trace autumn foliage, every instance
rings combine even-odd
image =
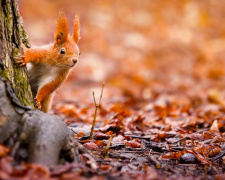
[[[224,178],[225,154],[225,36],[224,12],[225,3],[207,0],[203,1],[169,0],[145,1],[105,1],[101,0],[93,1],[66,1],[63,5],[61,1],[56,1],[52,4],[51,13],[45,11],[42,7],[50,7],[50,2],[32,0],[27,2],[21,0],[21,12],[27,32],[33,44],[43,43],[51,40],[49,34],[54,26],[54,18],[61,6],[67,10],[67,14],[73,18],[74,9],[80,13],[81,23],[81,39],[79,43],[81,54],[78,64],[66,82],[57,92],[54,103],[52,113],[62,117],[74,134],[74,139],[78,140],[91,153],[81,156],[82,166],[74,164],[67,164],[50,169],[43,169],[36,165],[22,165],[27,171],[31,168],[40,174],[45,172],[46,178],[55,177],[65,179],[91,176],[93,178],[114,177],[146,179],[162,179],[167,177],[214,178]],[[97,102],[101,91],[101,83],[105,82],[104,92],[98,112],[92,141],[88,140],[95,110],[92,94],[94,90]],[[0,162],[10,164],[11,160],[6,156],[8,152],[7,148],[0,146]],[[109,139],[115,133],[106,157],[102,157],[101,153],[104,149]],[[9,176],[15,172],[0,168],[0,178],[4,171]],[[36,32],[37,25],[41,31]]]

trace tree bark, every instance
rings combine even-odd
[[[23,27],[23,22],[18,9],[18,2],[13,0],[0,0],[1,5],[0,10],[0,74],[3,78],[8,80],[13,88],[14,88],[17,96],[22,104],[22,105],[34,107],[33,104],[33,99],[25,67],[18,67],[18,65],[14,64],[13,57],[22,55],[22,51],[21,44],[22,43],[29,47],[28,39]]]
[[[50,166],[59,162],[60,155],[65,151],[68,159],[73,159],[74,148],[71,139],[70,131],[62,120],[58,117],[41,112],[33,109],[34,108],[33,99],[25,67],[20,67],[14,63],[13,57],[20,56],[22,55],[21,43],[28,47],[29,45],[28,39],[23,27],[23,22],[19,13],[17,0],[0,0],[0,143],[3,143],[11,148],[11,155],[18,160],[26,160],[29,162],[38,163]]]

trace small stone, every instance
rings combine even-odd
[[[184,163],[195,163],[196,162],[196,158],[195,155],[194,155],[191,153],[186,153],[182,155],[180,159],[181,162]]]

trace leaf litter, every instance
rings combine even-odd
[[[144,1],[138,2],[134,0],[126,1],[108,1],[98,0],[91,3],[84,1],[76,1],[76,7],[68,2],[63,5],[70,12],[79,9],[82,20],[82,39],[79,45],[82,52],[80,63],[56,95],[52,113],[62,117],[72,132],[75,140],[82,144],[84,153],[80,155],[80,162],[67,163],[48,168],[37,165],[19,164],[14,162],[10,156],[7,148],[0,144],[0,179],[26,178],[53,179],[144,179],[225,179],[225,173],[225,85],[225,27],[223,19],[225,4],[221,2],[211,1],[179,1],[172,0]],[[95,106],[92,95],[94,90],[97,103],[101,92],[101,83],[105,82],[104,93],[97,113],[93,134],[93,140],[89,140],[91,128],[95,112]],[[25,24],[35,22],[34,18],[29,20],[31,12],[37,12],[42,6],[41,2],[33,9],[27,7],[29,3],[23,2],[21,8]],[[33,42],[41,42],[49,40],[45,32],[41,33],[38,40],[34,39],[36,30],[31,28],[28,32]],[[52,7],[52,13],[58,14],[58,9],[62,5],[57,0]],[[102,154],[113,135],[107,152]],[[48,17],[49,12],[42,12],[42,16]]]

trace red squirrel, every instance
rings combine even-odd
[[[15,58],[18,64],[21,66],[27,65],[29,80],[31,88],[37,108],[45,112],[49,112],[51,108],[52,103],[52,99],[54,95],[57,88],[62,84],[69,74],[71,70],[76,64],[78,60],[80,53],[79,49],[77,44],[80,38],[80,24],[78,15],[75,16],[74,20],[74,24],[73,35],[69,37],[69,30],[68,26],[67,19],[64,13],[60,12],[57,22],[55,35],[54,39],[54,43],[48,45],[37,47],[30,48],[28,49],[24,48],[24,52],[23,56]]]

